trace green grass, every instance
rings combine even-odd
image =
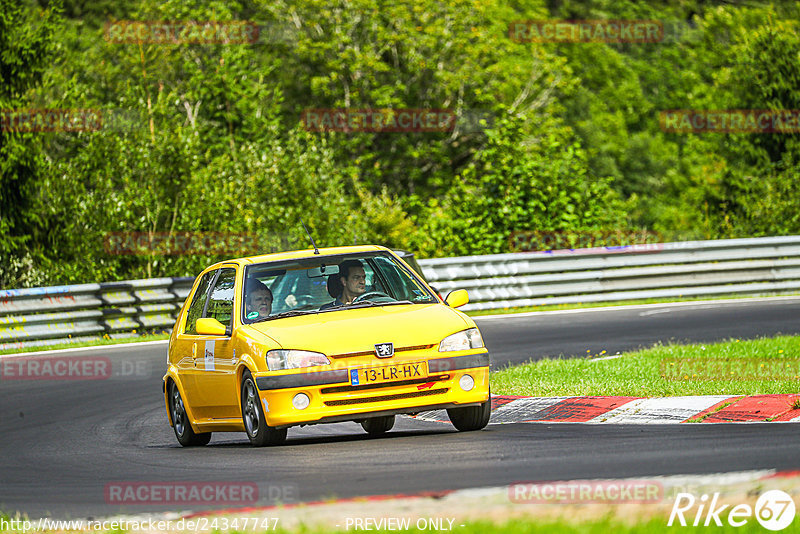
[[[727,524],[727,515],[720,514],[724,527],[711,526],[707,527],[677,526],[667,527],[669,513],[666,509],[663,514],[655,513],[656,517],[645,519],[633,519],[624,521],[609,514],[600,518],[585,518],[573,517],[569,519],[535,518],[530,517],[505,520],[501,522],[486,520],[473,521],[456,519],[452,525],[452,532],[459,534],[634,534],[640,533],[667,534],[677,532],[730,533],[745,534],[766,532],[753,517],[748,518],[747,523],[741,527],[733,527]],[[282,528],[279,524],[277,529],[268,531],[258,530],[248,532],[264,532],[314,534],[334,534],[363,531],[359,529],[330,528],[323,526],[302,526],[291,529]],[[443,532],[435,529],[419,530],[416,526],[416,519],[411,519],[412,528],[399,532]],[[379,520],[385,514],[375,513],[358,513],[352,517],[373,517]],[[444,519],[443,524],[445,528],[449,527],[447,520],[450,514],[443,513],[428,517],[435,519]],[[400,530],[369,530],[373,532],[397,532]],[[6,530],[5,532],[23,532],[15,530]],[[692,521],[693,517],[687,517],[688,522]],[[83,531],[87,532],[102,532],[100,531]]]
[[[626,522],[610,518],[605,518],[581,521],[565,520],[556,520],[522,519],[510,520],[500,524],[487,521],[466,522],[464,527],[453,525],[453,532],[460,534],[581,534],[629,534],[644,533],[653,534],[683,532],[709,532],[713,533],[726,532],[746,533],[765,532],[764,528],[753,519],[748,521],[744,526],[738,528],[727,525],[723,527],[695,527],[667,526],[669,515],[665,514],[664,518],[656,518],[634,522]],[[407,532],[418,532],[415,528]]]
[[[82,341],[71,343],[63,343],[45,346],[17,348],[0,350],[0,355],[7,354],[12,354],[50,350],[96,346],[143,342],[147,341],[164,340],[170,338],[167,332],[162,334],[147,334],[138,336],[121,338],[112,338],[106,337],[95,340]]]
[[[524,313],[528,312],[551,311],[589,308],[600,307],[610,307],[649,304],[668,303],[676,303],[715,300],[734,300],[772,296],[800,296],[800,293],[786,293],[788,294],[762,295],[738,295],[734,294],[726,295],[706,296],[675,298],[656,298],[606,302],[596,302],[561,304],[494,309],[495,310],[480,310],[466,311],[465,313],[470,316]]]
[[[667,526],[669,515],[666,511],[664,517],[632,522],[623,521],[609,517],[581,521],[557,519],[511,519],[501,523],[489,521],[461,521],[457,520],[453,523],[452,530],[455,534],[634,534],[643,533],[654,534],[682,532],[729,533],[747,534],[767,531],[754,519],[749,517],[746,524],[741,527],[733,527],[724,523],[724,527],[701,526],[695,527]],[[306,534],[338,533],[353,532],[356,530],[299,529],[294,531]],[[438,532],[434,530],[421,530],[412,528],[401,531],[410,533],[423,532]],[[392,532],[384,529],[376,532]],[[441,517],[448,517],[445,512]],[[721,519],[727,516],[721,515]]]
[[[625,353],[613,359],[597,359],[609,355],[604,351],[592,353],[589,349],[585,358],[547,359],[495,371],[491,376],[492,392],[496,394],[539,396],[573,396],[612,395],[641,397],[720,394],[743,395],[790,393],[800,393],[800,336],[784,336],[746,341],[732,340],[724,343],[683,345],[658,345],[647,350]]]

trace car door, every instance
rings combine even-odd
[[[235,377],[235,356],[233,352],[232,332],[237,268],[233,266],[222,266],[215,278],[204,309],[203,317],[214,318],[227,327],[227,333],[223,336],[196,335],[195,341],[195,391],[197,402],[196,416],[205,419],[222,419],[239,417],[238,402],[238,390]]]
[[[197,341],[196,322],[203,314],[212,284],[219,270],[213,270],[201,275],[199,282],[190,298],[190,303],[186,313],[186,318],[183,324],[178,324],[177,327],[181,329],[177,335],[172,347],[171,361],[175,364],[178,370],[178,375],[184,391],[184,400],[189,406],[193,415],[197,416],[195,408],[200,402],[196,391],[197,357]]]

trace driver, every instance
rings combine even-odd
[[[364,268],[360,260],[346,260],[339,265],[339,278],[342,288],[340,295],[336,297],[334,302],[323,306],[322,309],[338,306],[351,304],[355,298],[366,292],[366,277]]]
[[[264,284],[256,279],[252,278],[247,280],[246,287],[246,319],[257,319],[270,315],[272,308],[273,295],[270,289]]]

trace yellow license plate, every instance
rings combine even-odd
[[[410,380],[428,377],[427,362],[414,362],[388,366],[354,369],[350,369],[350,375],[351,385],[360,385]]]

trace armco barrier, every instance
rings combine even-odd
[[[191,288],[193,277],[178,278],[163,278],[106,283],[24,289],[0,290],[0,349],[33,346],[44,346],[56,343],[94,339],[103,335],[111,337],[129,337],[139,332],[170,328],[174,323],[176,315]]]
[[[800,236],[667,243],[569,250],[544,251],[418,260],[430,283],[443,295],[454,289],[467,289],[471,300],[462,310],[483,310],[565,303],[613,302],[637,299],[694,297],[727,294],[750,295],[800,293]],[[43,345],[96,338],[99,334],[111,337],[129,336],[136,332],[170,328],[191,287],[193,278],[160,278],[147,280],[12,290],[0,290],[0,349]]]
[[[443,295],[454,289],[467,288],[471,302],[461,309],[468,311],[567,303],[609,302],[653,298],[672,298],[736,294],[749,295],[800,292],[800,236],[663,243],[568,250],[544,251],[419,260],[428,280]]]

